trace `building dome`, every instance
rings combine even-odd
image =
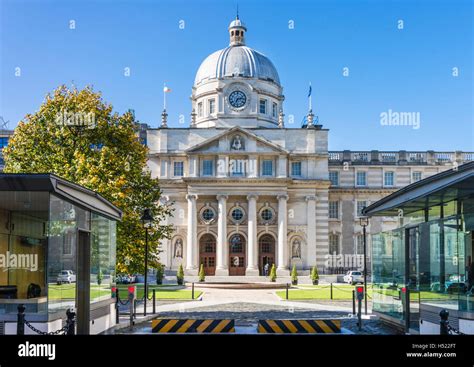
[[[259,52],[244,45],[232,45],[228,47],[220,50],[213,53],[204,60],[198,70],[195,79],[195,86],[208,80],[235,77],[253,78],[272,82],[280,85],[280,81],[278,73],[274,65],[266,56]]]

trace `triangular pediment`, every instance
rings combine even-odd
[[[238,153],[242,152],[257,153],[267,153],[271,152],[280,153],[289,153],[284,148],[248,130],[238,127],[233,127],[233,128],[226,130],[219,134],[203,141],[187,149],[185,153],[212,153]]]

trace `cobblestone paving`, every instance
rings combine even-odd
[[[186,310],[185,306],[179,311],[158,312],[157,317],[164,318],[187,318],[196,319],[200,318],[223,319],[235,319],[236,326],[255,326],[259,319],[275,319],[334,318],[338,318],[342,319],[342,327],[351,331],[357,334],[395,334],[394,330],[387,327],[377,320],[363,320],[363,326],[362,331],[358,331],[357,320],[346,313],[348,312],[332,311],[327,310],[321,311],[302,308],[294,308],[286,306],[269,305],[248,303],[232,303],[206,307],[202,307]],[[141,333],[147,333],[151,332],[151,322],[147,322],[138,327],[134,332]]]

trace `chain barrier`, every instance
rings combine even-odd
[[[454,335],[467,335],[463,333],[456,329],[450,325],[448,324],[447,326],[449,334]]]
[[[76,314],[73,309],[68,309],[66,312],[67,319],[65,325],[60,329],[50,332],[42,331],[37,328],[25,319],[25,315],[26,307],[22,304],[18,305],[17,324],[17,335],[25,335],[25,325],[31,330],[35,333],[41,335],[75,335],[75,318]]]
[[[70,326],[66,324],[64,327],[55,331],[49,332],[45,332],[40,330],[36,328],[27,321],[25,319],[24,324],[34,332],[40,335],[55,335],[66,334],[67,331],[69,327]]]

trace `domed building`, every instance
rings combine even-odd
[[[374,150],[353,152],[349,151],[328,152],[328,130],[317,123],[310,108],[302,128],[285,128],[283,87],[276,67],[268,57],[246,45],[247,28],[238,17],[228,26],[229,46],[208,55],[198,68],[192,89],[189,127],[168,127],[168,115],[164,109],[160,128],[147,130],[147,144],[150,150],[148,164],[153,176],[159,178],[165,202],[174,209],[174,215],[167,220],[174,228],[172,238],[163,242],[160,260],[172,274],[182,264],[187,275],[196,275],[202,263],[207,276],[260,276],[275,263],[278,275],[287,275],[294,265],[300,275],[307,274],[313,266],[317,266],[321,274],[340,274],[348,270],[362,270],[363,244],[363,224],[359,218],[363,208],[404,186],[474,158],[474,153],[452,152],[386,152]],[[372,219],[367,228],[369,249],[371,234],[396,228],[397,218],[381,217]]]

